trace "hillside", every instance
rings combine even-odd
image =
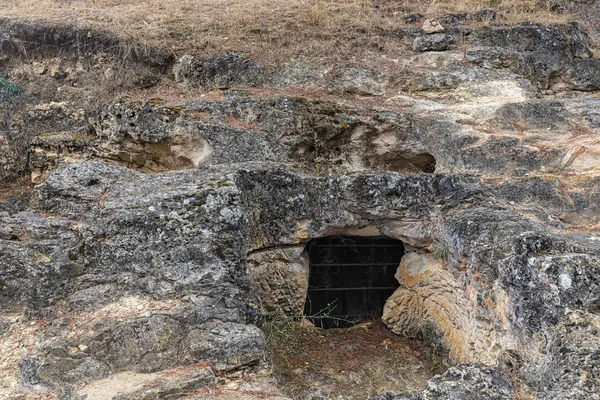
[[[81,400],[218,399],[352,399],[387,400],[600,399],[600,35],[598,1],[482,1],[441,2],[302,0],[175,0],[169,1],[53,0],[0,2],[0,398]]]

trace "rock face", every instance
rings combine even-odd
[[[304,248],[312,239],[335,235],[385,236],[403,241],[407,250],[395,274],[400,286],[387,301],[382,320],[396,334],[425,342],[445,364],[460,364],[432,380],[422,392],[410,395],[384,394],[379,399],[507,399],[528,394],[547,399],[598,399],[600,360],[600,249],[597,232],[600,186],[599,101],[586,92],[599,90],[597,60],[592,57],[585,35],[577,25],[498,27],[475,30],[457,25],[464,18],[459,15],[426,29],[407,32],[415,52],[395,62],[396,76],[355,67],[304,75],[319,77],[309,83],[317,88],[330,78],[338,85],[330,91],[356,97],[335,100],[250,91],[246,88],[292,82],[241,53],[228,53],[206,60],[184,55],[174,64],[174,80],[187,89],[222,89],[239,86],[247,89],[188,99],[176,107],[155,99],[112,98],[92,116],[81,118],[64,106],[32,107],[31,118],[66,119],[62,129],[38,133],[26,143],[28,158],[5,139],[0,163],[3,178],[17,158],[36,184],[30,202],[18,207],[0,207],[0,346],[8,351],[0,359],[0,384],[10,396],[46,395],[67,399],[211,398],[193,390],[219,385],[219,374],[257,364],[264,358],[265,336],[259,327],[265,314],[295,316],[302,313],[308,285],[309,266]],[[455,51],[458,43],[466,45],[466,52]],[[47,70],[35,65],[37,75]]]
[[[259,296],[260,304],[267,313],[273,313],[277,315],[302,315],[308,287],[309,269],[309,262],[308,257],[304,251],[304,246],[296,246],[287,248],[260,251],[248,254],[247,261],[247,271],[255,293]]]
[[[469,302],[468,292],[463,292],[454,279],[438,259],[431,254],[420,254],[411,252],[404,255],[399,266],[396,277],[402,286],[388,299],[384,309],[382,319],[387,326],[394,332],[405,336],[428,341],[432,343],[448,343],[451,347],[448,351],[450,356],[457,360],[464,360],[463,355],[466,347],[473,343],[489,343],[489,327],[482,326],[468,315],[468,310],[473,306]],[[481,358],[477,361],[490,363],[491,360],[484,360],[487,350],[485,345],[473,352],[479,353]],[[479,329],[471,332],[473,336],[467,337],[471,334],[463,327],[473,325],[480,325]],[[448,251],[438,247],[437,252]],[[441,247],[445,245],[436,244]]]
[[[509,377],[503,373],[481,365],[466,364],[462,364],[455,367],[452,367],[441,376],[437,376],[431,379],[423,392],[413,395],[398,395],[394,393],[387,393],[371,398],[370,400],[451,400],[457,399],[474,400],[494,400],[513,399],[515,394],[514,386]]]
[[[264,68],[255,60],[242,53],[228,52],[205,61],[199,60],[191,56],[184,56],[177,61],[173,68],[174,77],[176,81],[192,88],[211,88],[222,89],[237,85],[248,86],[260,86],[269,81],[269,72]]]

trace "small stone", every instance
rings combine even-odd
[[[108,68],[104,71],[104,75],[106,79],[112,81],[115,77],[115,72],[112,68]]]
[[[45,64],[38,62],[34,62],[32,68],[33,72],[38,75],[42,75],[47,72],[47,69]]]
[[[444,31],[444,29],[440,22],[436,20],[430,19],[425,19],[421,27],[422,31],[429,34],[432,33],[438,33]]]
[[[67,76],[67,73],[61,65],[60,62],[55,62],[50,66],[49,71],[50,76],[54,78],[59,79],[63,78]]]
[[[440,33],[425,35],[419,36],[414,40],[413,45],[413,51],[442,51],[447,50],[450,44],[454,43],[454,39],[451,35]]]
[[[311,321],[307,319],[303,319],[301,323],[301,326],[309,328],[313,328],[314,326],[314,325]]]
[[[237,390],[239,387],[239,383],[235,382],[236,381],[231,381],[225,385],[225,388],[233,390]]]
[[[84,352],[88,350],[90,348],[86,345],[81,344],[77,346],[81,352]]]

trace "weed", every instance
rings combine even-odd
[[[449,246],[446,242],[442,242],[437,240],[434,240],[433,251],[434,256],[437,258],[441,259],[445,259],[448,257],[449,253]]]
[[[14,100],[19,94],[22,90],[20,86],[16,83],[4,77],[0,76],[0,104],[4,110],[4,119],[1,127],[4,134],[9,140],[13,140],[10,133],[11,110],[14,105]]]
[[[12,104],[14,99],[22,90],[20,86],[16,83],[4,77],[0,76],[0,88],[1,92],[0,99],[0,103],[7,104]]]

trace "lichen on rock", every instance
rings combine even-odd
[[[0,321],[0,395],[70,399],[229,398],[284,398],[277,388],[248,383],[272,372],[266,352],[265,319],[276,318],[295,328],[303,318],[311,271],[306,249],[311,240],[333,236],[385,237],[401,241],[403,255],[395,273],[399,287],[386,301],[381,319],[394,337],[410,340],[419,357],[432,357],[430,382],[417,393],[365,393],[378,399],[507,399],[511,398],[598,399],[600,285],[598,227],[600,102],[593,97],[600,88],[599,67],[580,24],[507,26],[491,23],[497,13],[486,10],[425,20],[421,26],[380,33],[393,36],[402,54],[381,57],[379,69],[356,58],[324,65],[301,58],[267,66],[252,53],[225,52],[210,56],[180,55],[175,62],[161,52],[132,47],[130,57],[109,53],[115,42],[91,32],[88,43],[97,42],[99,52],[60,58],[57,50],[69,43],[81,43],[83,32],[51,30],[51,37],[10,24],[5,48],[13,54],[20,44],[35,51],[36,60],[5,60],[13,75],[35,80],[0,135],[0,182],[9,189],[0,193]],[[114,97],[114,86],[93,111],[75,94],[68,102],[48,93],[78,92],[78,85],[107,80],[131,94]],[[35,185],[29,198],[15,200],[11,184],[27,173]],[[114,82],[141,71],[142,88]],[[326,399],[337,394],[312,385],[305,395]],[[310,376],[309,369],[285,371],[280,376]],[[162,79],[159,99],[146,93]],[[118,70],[119,59],[134,70]],[[405,17],[412,24],[424,16]],[[313,372],[314,381],[328,378]],[[385,340],[377,350],[388,351]],[[369,330],[369,324],[351,328]]]

